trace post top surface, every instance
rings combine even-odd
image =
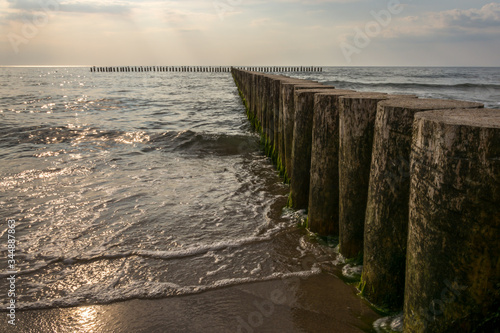
[[[333,87],[329,86],[318,86],[320,87],[316,87],[301,89],[300,88],[295,90],[295,95],[312,94],[328,91],[336,91],[338,90]]]
[[[357,94],[353,94],[347,95],[342,99],[357,99],[378,100],[383,100],[399,98],[419,98],[415,95],[407,95],[389,94],[378,92],[358,92]]]
[[[315,81],[299,79],[291,78],[282,78],[277,80],[283,83],[288,83],[305,84],[314,84],[319,85],[321,84]]]
[[[450,125],[458,125],[491,128],[500,128],[500,109],[480,109],[474,108],[472,109],[454,109],[434,110],[417,113],[415,116],[416,121],[420,119]]]
[[[407,109],[418,110],[430,110],[441,109],[476,108],[480,108],[484,106],[482,103],[478,103],[465,101],[456,100],[434,99],[427,99],[405,98],[395,98],[391,99],[388,99],[380,102],[378,105],[382,107],[390,107]]]
[[[409,98],[414,99],[418,98],[418,96],[413,94],[389,94],[387,95],[389,99],[402,98]]]
[[[316,94],[319,96],[341,96],[345,95],[346,96],[355,95],[359,95],[359,92],[355,91],[356,90],[340,89],[334,89],[336,90],[331,90],[323,91],[319,93]]]
[[[318,82],[310,81],[306,81],[302,80],[302,82],[300,81],[290,81],[286,80],[288,81],[282,81],[282,85],[293,86],[324,86],[324,85]]]

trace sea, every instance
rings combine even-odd
[[[305,214],[285,209],[288,188],[262,151],[257,133],[253,132],[230,73],[193,73],[165,72],[91,73],[88,67],[0,67],[0,307],[4,312],[10,301],[8,295],[10,271],[16,270],[17,310],[62,308],[94,304],[111,304],[127,300],[181,297],[241,284],[300,276],[314,276],[327,266],[336,264],[335,242],[312,241],[311,235],[299,227]],[[426,98],[458,99],[484,103],[487,108],[500,108],[500,68],[406,67],[324,67],[322,72],[306,73],[284,73],[292,77],[315,80],[338,88],[391,93],[409,93]],[[15,235],[15,267],[8,265],[8,235]]]

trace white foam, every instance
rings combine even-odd
[[[312,270],[285,273],[279,272],[263,277],[256,277],[232,278],[217,280],[208,285],[197,285],[181,286],[177,284],[169,282],[136,281],[132,281],[123,286],[119,287],[119,283],[124,276],[123,274],[118,276],[104,286],[100,283],[84,285],[65,296],[55,299],[27,302],[20,299],[18,303],[18,308],[22,310],[31,309],[42,309],[58,307],[68,307],[86,304],[107,304],[115,302],[133,299],[145,299],[162,298],[174,296],[195,294],[216,289],[247,283],[252,283],[277,280],[295,277],[306,278],[313,275],[319,274],[321,271],[318,266],[313,266]],[[7,303],[0,305],[0,311],[6,310]]]
[[[216,262],[220,261],[220,257],[216,257],[214,253],[221,250],[241,247],[246,245],[264,242],[270,240],[273,232],[279,230],[274,228],[269,230],[263,235],[259,237],[249,237],[231,241],[221,241],[210,244],[187,248],[179,250],[161,251],[137,250],[132,251],[112,252],[104,253],[101,251],[93,250],[80,256],[72,257],[57,257],[51,256],[41,257],[46,261],[37,263],[35,267],[25,270],[21,270],[18,274],[27,274],[38,270],[56,262],[61,262],[68,265],[83,262],[100,260],[125,258],[135,256],[148,258],[165,260],[178,259],[201,255],[215,256],[215,258]],[[5,274],[0,274],[0,277],[5,277]]]
[[[254,275],[262,271],[262,267],[260,263],[258,263],[257,267],[250,271],[250,274],[253,275]]]
[[[212,276],[215,275],[221,271],[222,271],[228,268],[228,265],[223,265],[221,266],[215,270],[213,271],[209,271],[205,274],[208,276]]]
[[[362,265],[356,265],[346,264],[342,269],[342,273],[344,277],[352,279],[355,279],[360,277],[362,273],[363,267]]]
[[[404,317],[403,313],[400,313],[400,314],[393,316],[384,317],[377,320],[373,323],[373,326],[376,332],[379,333],[399,332],[403,332],[403,321]]]

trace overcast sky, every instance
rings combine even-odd
[[[500,1],[482,0],[401,0],[401,5],[397,6],[398,0],[197,0],[137,1],[69,0],[0,0],[0,65],[281,65],[370,66],[500,66]]]

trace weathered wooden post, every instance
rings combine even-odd
[[[266,115],[267,101],[264,97],[266,89],[266,85],[264,76],[260,73],[257,77],[257,104],[256,102],[257,110],[257,114],[259,121],[260,127],[259,131],[263,133],[263,132],[266,127]]]
[[[292,167],[289,202],[289,206],[296,209],[308,209],[310,179],[311,156],[312,142],[312,132],[314,108],[314,94],[321,92],[326,92],[325,88],[321,89],[317,89],[296,90],[294,97],[294,105],[295,109],[293,135],[292,152]],[[335,90],[332,86],[330,89]]]
[[[382,307],[393,309],[401,309],[403,305],[408,219],[408,204],[410,188],[409,166],[412,126],[414,115],[418,112],[437,109],[466,108],[479,108],[484,106],[480,103],[435,99],[392,99],[379,102],[376,117],[372,157],[365,223],[363,268],[361,289],[364,296],[372,302]]]
[[[260,107],[262,111],[260,119],[261,130],[263,135],[263,141],[267,155],[269,148],[269,137],[271,114],[271,100],[270,96],[271,92],[271,80],[269,76],[260,72],[259,76],[260,94],[259,92],[260,100]]]
[[[347,258],[361,258],[363,250],[364,225],[369,183],[370,169],[372,155],[373,135],[378,101],[394,98],[417,98],[413,95],[392,95],[368,93],[340,96],[339,119],[340,136],[339,145],[339,218],[340,223],[339,234],[340,253]]]
[[[493,332],[499,323],[500,287],[500,110],[486,109],[425,111],[415,116],[411,161],[411,190],[404,316],[405,332],[477,332]]]
[[[266,114],[264,131],[265,135],[265,140],[266,154],[270,157],[272,157],[272,152],[274,141],[274,104],[275,100],[273,95],[274,91],[273,88],[273,83],[275,79],[275,75],[264,75],[265,85],[265,94],[264,98],[266,99]]]
[[[338,212],[339,202],[339,171],[338,158],[339,136],[339,97],[351,94],[357,94],[356,91],[335,89],[327,92],[314,94],[314,108],[312,130],[312,145],[311,152],[308,215],[307,225],[310,230],[321,235],[338,235],[339,224],[339,216]]]
[[[282,104],[283,128],[283,151],[284,153],[282,159],[284,162],[285,172],[289,180],[291,176],[293,167],[292,164],[292,148],[293,142],[294,122],[295,114],[294,95],[296,90],[316,88],[319,89],[331,89],[335,87],[325,86],[318,83],[314,83],[298,84],[294,82],[283,82],[281,85],[281,100]]]
[[[249,81],[250,85],[248,95],[249,93],[249,96],[248,101],[250,106],[249,107],[250,118],[253,128],[256,129],[260,126],[258,123],[258,121],[256,107],[255,102],[256,104],[256,90],[257,90],[256,86],[257,82],[256,73],[254,72],[248,72],[250,73],[250,77]]]
[[[283,116],[283,104],[282,85],[285,83],[308,83],[306,82],[314,83],[309,81],[285,77],[283,76],[276,79],[273,84],[274,108],[274,135],[273,158],[275,159],[277,167],[281,175],[285,176],[285,182],[287,178],[285,170],[284,151],[284,139]]]

